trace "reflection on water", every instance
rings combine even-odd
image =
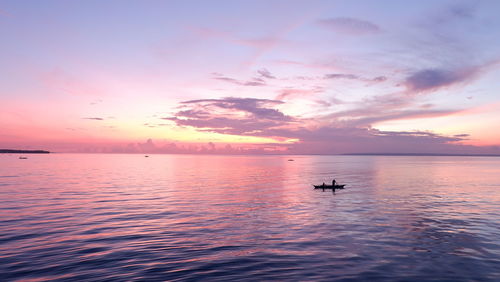
[[[272,279],[287,280],[468,280],[499,281],[500,275],[500,158],[460,157],[311,156],[293,156],[294,162],[288,162],[289,156],[220,156],[152,155],[148,158],[138,155],[86,155],[55,154],[30,156],[29,160],[19,161],[15,155],[0,155],[0,272],[4,280],[176,280],[268,280]],[[331,181],[333,177],[349,186],[334,193],[311,189],[311,184]]]

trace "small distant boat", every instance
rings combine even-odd
[[[146,155],[144,157],[148,158],[150,156]]]
[[[327,185],[323,184],[321,185],[313,185],[315,189],[345,189],[343,188],[347,185],[343,184],[345,185]]]
[[[21,156],[20,155],[19,159],[29,159],[27,157]]]
[[[292,159],[288,159],[288,161],[295,161]]]

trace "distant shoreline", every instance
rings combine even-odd
[[[496,154],[457,154],[435,153],[345,153],[347,154],[342,154],[340,155],[359,156],[463,156],[468,157],[466,156],[473,157],[500,157],[500,155]]]
[[[7,154],[47,154],[51,153],[51,152],[43,150],[23,150],[5,149],[0,149],[0,153]]]
[[[223,154],[201,153],[176,153],[134,152],[127,153],[123,152],[118,153],[114,152],[66,152],[69,154],[128,154],[139,155],[143,154],[162,155],[205,155],[228,156],[449,156],[472,157],[500,157],[500,154],[468,154],[436,153],[351,153],[329,154]],[[54,152],[43,150],[27,150],[5,149],[0,149],[0,154],[50,154]]]

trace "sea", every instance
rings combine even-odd
[[[63,154],[25,155],[28,159],[19,159],[19,155],[0,155],[0,281],[328,281],[500,281],[500,157],[428,156],[280,156],[155,155],[123,154]],[[346,187],[340,191],[313,189],[313,184],[331,183],[333,179]]]

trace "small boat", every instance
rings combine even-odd
[[[313,185],[315,189],[344,189],[345,184],[343,185],[327,185],[323,184],[321,185]]]
[[[146,155],[144,157],[148,158],[150,156]]]
[[[20,156],[19,159],[29,159],[26,157]]]
[[[292,159],[288,159],[288,161],[295,161]]]

